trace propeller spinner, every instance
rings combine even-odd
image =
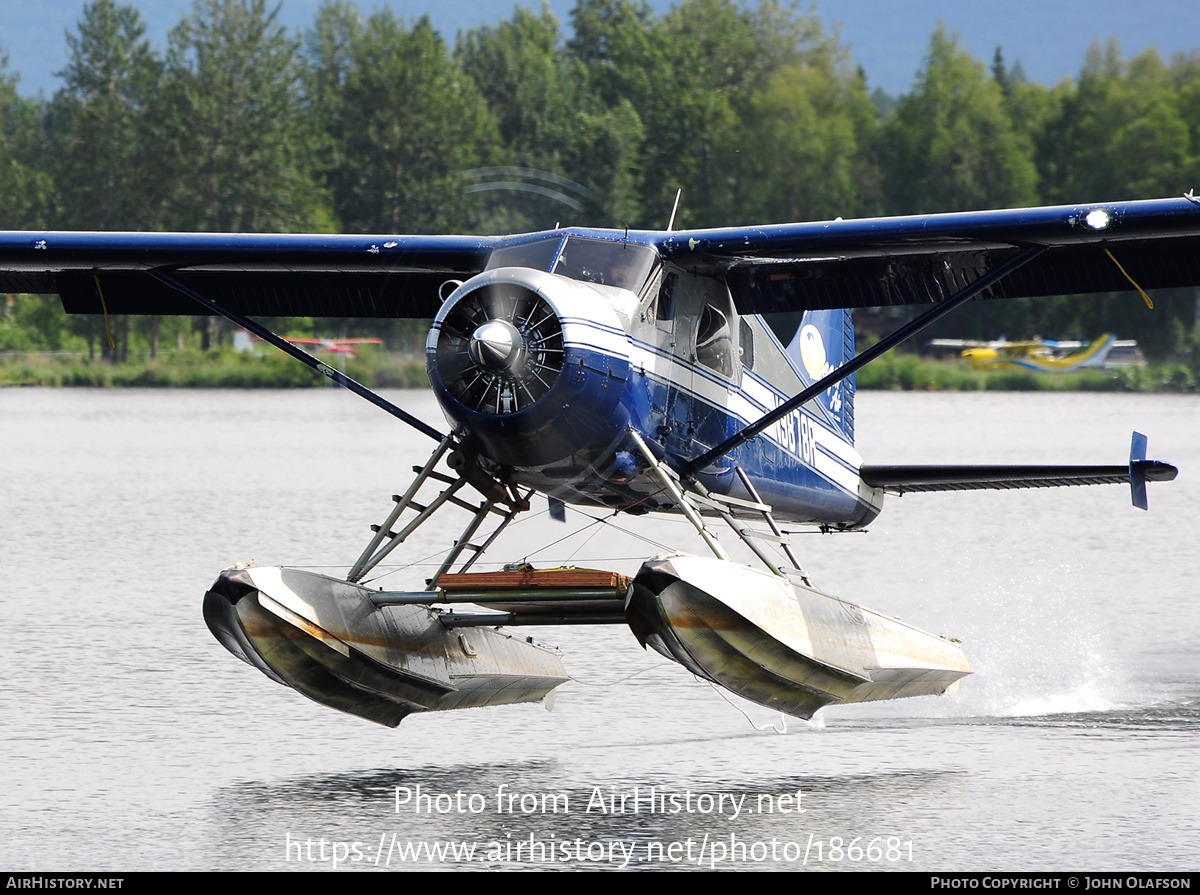
[[[483,286],[463,296],[446,317],[437,344],[436,363],[449,391],[467,407],[480,413],[500,415],[518,412],[533,405],[548,392],[562,368],[563,352],[562,329],[557,316],[542,297],[532,291],[512,284]]]

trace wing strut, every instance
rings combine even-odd
[[[338,385],[356,394],[439,442],[448,437],[361,384],[267,329],[256,322],[224,307],[170,276],[161,269],[152,269],[147,272],[160,281],[247,330],[314,370],[324,375]]]
[[[690,461],[683,471],[684,477],[692,477],[702,469],[734,450],[833,385],[851,375],[860,368],[963,304],[1045,251],[1047,246],[1037,246],[1027,249],[998,268],[981,277],[955,294],[870,347],[755,422],[748,425],[723,442]]]

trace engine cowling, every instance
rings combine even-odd
[[[616,313],[601,294],[585,284],[546,272],[523,268],[502,268],[482,273],[459,286],[446,301],[434,321],[427,342],[427,367],[434,392],[448,418],[479,440],[486,455],[497,462],[523,468],[557,462],[599,441],[610,442],[629,424],[620,400],[629,375],[629,338]]]

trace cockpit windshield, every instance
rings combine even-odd
[[[562,238],[556,236],[549,238],[494,250],[486,266],[488,270],[506,267],[522,267],[548,271],[555,257]]]
[[[486,270],[507,267],[524,267],[548,271],[576,280],[617,287],[639,294],[656,265],[657,253],[648,246],[624,242],[577,237],[568,237],[561,252],[558,251],[561,240],[558,236],[519,245],[496,249],[489,259]]]
[[[657,256],[654,250],[646,246],[622,242],[570,237],[558,258],[552,272],[577,280],[616,287],[639,293],[653,269]]]

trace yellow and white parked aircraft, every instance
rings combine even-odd
[[[1133,347],[1136,342],[1118,341],[1113,334],[1104,334],[1091,342],[1040,340],[1009,341],[1003,340],[988,342],[942,339],[930,341],[929,347],[942,350],[961,349],[961,356],[977,368],[985,370],[1029,370],[1045,372],[1067,372],[1081,369],[1106,367],[1110,352],[1117,347]]]

